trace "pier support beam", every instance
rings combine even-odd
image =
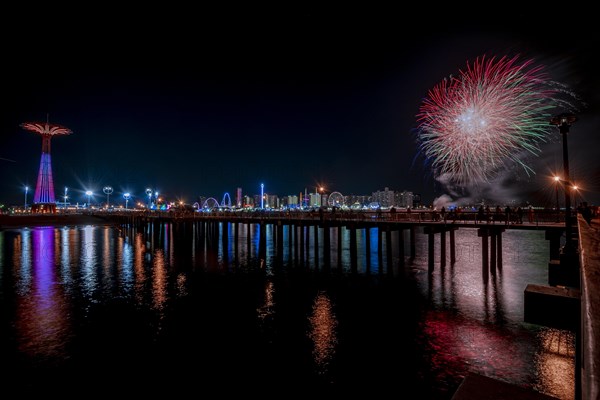
[[[387,263],[387,272],[390,273],[392,272],[393,257],[392,236],[391,238],[392,232],[387,226],[386,231],[386,247],[387,259],[386,257]]]
[[[399,229],[398,232],[398,242],[399,260],[399,264],[402,268],[405,264],[405,258],[404,237],[404,229]]]
[[[354,226],[350,228],[350,250],[351,264],[351,268],[352,272],[356,272],[357,270],[357,244],[356,229]]]
[[[330,227],[326,222],[323,226],[323,253],[324,267],[329,269],[331,260],[330,259],[331,252],[330,245]]]
[[[366,240],[365,246],[366,266],[367,272],[370,272],[371,264],[371,245],[370,240],[371,242],[370,232],[371,228],[366,226],[365,231],[365,242]]]

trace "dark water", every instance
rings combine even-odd
[[[312,247],[303,262],[293,259],[294,247],[283,243],[283,266],[276,265],[273,227],[268,227],[266,259],[257,259],[260,231],[253,226],[249,249],[246,224],[240,227],[237,250],[230,225],[228,240],[222,241],[220,233],[201,241],[195,231],[182,234],[169,224],[151,235],[126,229],[97,226],[53,228],[48,227],[0,231],[1,368],[4,372],[3,387],[74,394],[77,383],[83,383],[90,393],[130,390],[134,393],[181,390],[201,394],[210,387],[219,387],[223,392],[254,389],[272,393],[277,388],[286,388],[282,396],[326,385],[337,392],[359,389],[404,394],[417,390],[420,398],[449,399],[468,372],[475,372],[534,389],[564,399],[573,399],[574,363],[574,339],[571,333],[523,323],[523,291],[528,283],[546,284],[549,250],[543,232],[507,231],[503,237],[503,267],[484,284],[481,269],[480,241],[474,229],[457,230],[457,263],[441,267],[438,251],[434,273],[427,273],[427,236],[417,233],[417,258],[399,266],[397,234],[393,236],[394,259],[388,271],[386,257],[378,257],[376,229],[371,230],[369,261],[365,255],[366,234],[359,230],[356,272],[351,271],[349,233],[343,230],[342,249],[338,254],[336,230],[331,231],[331,265],[326,265],[322,250],[316,260]],[[323,230],[319,231],[319,247],[323,247]]]

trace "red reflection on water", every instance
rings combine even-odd
[[[470,371],[507,381],[518,382],[522,377],[522,371],[534,365],[531,356],[521,343],[514,340],[513,334],[509,332],[503,333],[497,326],[483,324],[479,321],[464,319],[446,312],[431,311],[425,314],[423,325],[425,356],[432,367],[432,371],[435,375],[434,379],[448,382],[449,386],[456,385]],[[527,382],[519,382],[525,386]]]
[[[526,334],[515,337],[515,333],[508,329],[499,329],[497,325],[483,323],[479,321],[468,319],[442,311],[432,311],[425,314],[423,323],[424,356],[431,365],[434,379],[439,382],[446,382],[449,390],[453,390],[468,372],[476,372],[490,377],[509,382],[566,400],[573,399],[574,372],[573,361],[574,342],[570,333],[542,327],[538,332],[531,332],[543,342],[541,347],[532,344],[532,338]],[[529,370],[529,374],[522,373]]]
[[[32,232],[33,263],[31,271],[32,286],[31,291],[20,296],[18,300],[15,325],[19,351],[31,357],[33,362],[54,364],[60,361],[66,353],[66,348],[71,332],[68,316],[67,304],[65,303],[61,286],[57,281],[54,260],[55,245],[53,228],[35,228]]]

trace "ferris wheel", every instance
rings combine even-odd
[[[327,203],[328,203],[328,206],[333,207],[342,207],[344,204],[344,197],[341,193],[336,191],[337,192],[333,192],[329,195]]]

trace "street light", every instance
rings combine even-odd
[[[29,187],[27,186],[24,187],[25,191],[25,195],[24,208],[26,212],[27,206],[27,198]]]
[[[106,186],[103,188],[103,192],[107,195],[107,210],[109,207],[109,197],[113,192],[113,188],[110,186]]]
[[[128,202],[131,196],[130,193],[124,193],[123,196],[126,201],[126,205],[125,209],[127,210],[128,206]]]
[[[559,199],[558,186],[560,182],[560,177],[556,176],[554,176],[555,185],[556,203],[556,222],[559,223],[560,208],[559,207]]]
[[[66,186],[64,189],[64,204],[63,204],[65,212],[66,212],[67,206],[66,207],[68,196],[67,197],[68,189]]]
[[[151,188],[147,188],[145,191],[145,192],[148,197],[148,209],[150,209],[151,201],[152,194],[153,192]]]
[[[562,137],[563,147],[563,165],[564,173],[563,179],[566,184],[565,187],[565,222],[566,240],[564,249],[565,253],[573,251],[572,234],[571,205],[571,186],[569,168],[568,146],[567,137],[570,127],[577,119],[575,115],[570,113],[563,113],[550,119],[550,124],[555,125],[558,127]]]
[[[89,190],[85,192],[86,196],[87,194],[88,200],[87,208],[90,208],[91,198],[91,197],[93,194],[93,192]]]
[[[574,208],[577,209],[577,199],[580,187],[574,183],[571,188],[573,192],[573,199]]]

